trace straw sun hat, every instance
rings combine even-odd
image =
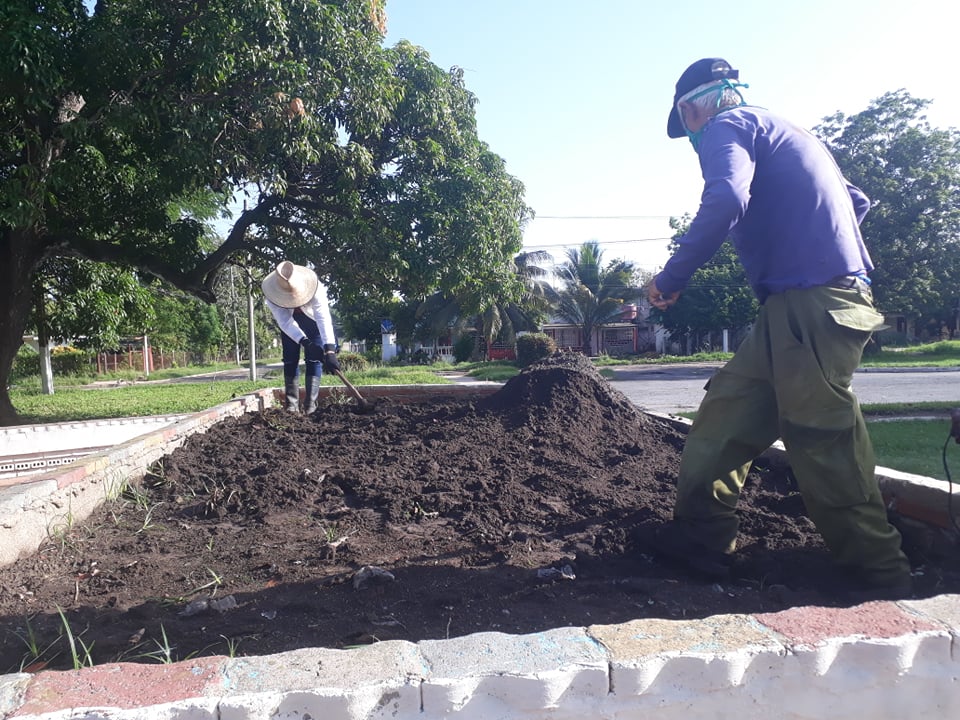
[[[263,281],[261,286],[264,296],[277,306],[285,308],[295,308],[306,304],[316,293],[319,281],[314,271],[304,266],[296,265],[289,261],[282,261]]]

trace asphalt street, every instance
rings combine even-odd
[[[672,413],[695,411],[704,394],[704,385],[719,367],[719,363],[665,365],[612,367],[614,387],[624,393],[631,401],[645,409],[659,412]],[[960,368],[947,370],[935,369],[862,369],[854,375],[853,388],[861,403],[954,402],[960,407]]]
[[[723,363],[684,363],[680,364],[617,366],[607,368],[614,374],[610,381],[633,402],[644,409],[664,413],[695,412],[704,394],[704,385]],[[862,369],[855,374],[853,388],[862,403],[955,402],[960,408],[960,368],[942,369],[933,368],[917,369]],[[248,378],[248,369],[236,369],[179,378],[172,382],[204,382],[212,380],[244,380]],[[280,364],[257,368],[261,378],[267,369],[274,370],[279,378]],[[470,377],[458,377],[459,382],[471,382]]]

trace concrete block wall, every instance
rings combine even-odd
[[[9,478],[0,483],[0,565],[8,565],[23,555],[35,551],[46,538],[73,523],[84,520],[107,498],[120,492],[126,483],[141,479],[150,464],[179,446],[192,434],[203,431],[222,419],[273,405],[273,390],[262,390],[205,411],[190,415],[152,431],[147,426],[132,422],[133,427],[147,427],[146,432],[103,451],[88,455],[67,465],[25,478]]]
[[[74,671],[0,677],[0,709],[10,720],[110,720],[238,720],[327,718],[341,720],[456,718],[463,720],[605,720],[719,718],[775,718],[787,720],[892,720],[957,717],[960,707],[960,654],[957,650],[960,606],[955,595],[920,601],[869,604],[846,609],[800,608],[767,615],[723,615],[696,621],[639,620],[616,625],[563,628],[523,636],[489,633],[415,643],[389,641],[353,650],[307,649],[251,658],[200,658],[171,665],[106,665]]]
[[[0,676],[0,715],[21,720],[229,720],[334,718],[338,720],[457,718],[462,720],[593,719],[750,718],[889,720],[960,717],[960,595],[943,595],[925,600],[871,603],[851,608],[802,607],[771,614],[716,616],[693,621],[638,620],[617,625],[563,628],[522,636],[488,633],[415,643],[391,641],[352,650],[313,648],[250,658],[206,657],[168,665],[115,664],[70,671]],[[18,514],[43,528],[66,509],[101,501],[112,482],[141,475],[151,462],[223,417],[268,406],[276,396],[268,391],[229,403],[75,464],[73,469],[14,487],[0,488],[0,550],[10,563],[7,543],[19,537],[20,553],[34,550],[46,534],[26,536],[7,527]],[[924,528],[944,527],[945,483],[878,469],[888,500],[925,515]],[[432,392],[478,397],[498,389],[494,387],[406,387],[402,393],[417,398]],[[373,398],[391,395],[389,389],[364,387],[364,395]]]
[[[185,415],[159,416],[104,419],[100,420],[21,425],[0,428],[0,457],[33,453],[39,447],[46,451],[57,451],[117,444],[181,420]]]
[[[0,428],[0,485],[12,484],[22,477],[39,474],[74,461],[81,457],[103,450],[149,432],[169,425],[182,419],[185,415],[174,415],[26,425]]]

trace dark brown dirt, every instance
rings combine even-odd
[[[443,638],[490,630],[515,633],[643,618],[696,618],[721,613],[772,611],[803,604],[842,605],[843,575],[835,569],[784,470],[754,468],[741,504],[742,529],[734,579],[720,585],[689,576],[654,556],[650,543],[654,529],[670,517],[683,435],[668,424],[641,413],[579,356],[564,355],[528,369],[491,397],[477,402],[380,403],[374,414],[356,414],[350,405],[330,405],[311,418],[275,410],[224,421],[161,460],[143,484],[45,544],[36,554],[0,571],[0,672],[73,667],[75,660],[157,662],[218,654],[258,655],[313,646],[346,647],[389,639]],[[960,553],[944,558],[915,550],[917,596],[960,591]]]

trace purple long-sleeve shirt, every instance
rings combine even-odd
[[[744,106],[723,111],[707,122],[700,141],[699,155],[704,184],[700,207],[686,234],[679,241],[679,247],[656,279],[657,288],[666,295],[684,289],[693,273],[713,256],[727,236],[731,236],[749,281],[760,300],[788,289],[822,285],[839,276],[867,273],[874,268],[858,227],[871,204],[865,194],[845,179],[827,149],[809,132],[762,108]]]

